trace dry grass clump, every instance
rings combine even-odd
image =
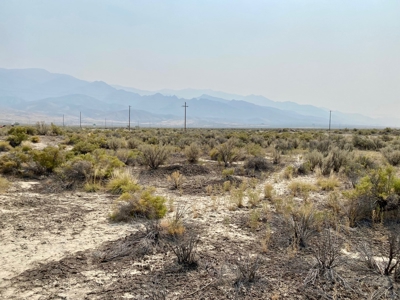
[[[161,221],[161,227],[164,233],[168,235],[175,236],[183,235],[184,234],[186,229],[184,223],[184,216],[186,212],[186,210],[178,207],[172,217],[169,218],[165,220]]]
[[[0,177],[0,193],[5,192],[8,188],[10,186],[10,182],[5,178],[4,177]]]
[[[282,160],[282,151],[275,149],[273,149],[271,154],[272,156],[273,165],[274,164],[280,164]]]
[[[299,196],[304,198],[304,200],[307,200],[311,191],[317,191],[317,187],[314,185],[306,182],[295,180],[297,181],[292,181],[288,186],[289,189],[291,193],[294,197]]]
[[[260,192],[259,190],[255,190],[249,189],[247,192],[248,202],[252,208],[257,207],[260,203],[261,199],[260,196]]]
[[[265,199],[272,200],[274,191],[273,185],[272,185],[268,183],[264,185],[264,197]]]
[[[240,187],[236,188],[231,189],[230,194],[230,203],[233,205],[229,207],[232,211],[233,210],[237,208],[242,208],[244,205],[244,189]]]
[[[167,181],[171,184],[171,188],[174,189],[179,189],[182,185],[185,180],[185,176],[178,171],[174,171],[172,174],[167,176]]]
[[[114,194],[121,194],[125,193],[139,191],[140,187],[137,182],[137,180],[128,169],[116,169],[113,173],[111,178],[107,184],[107,187],[108,191]]]
[[[293,177],[295,170],[293,166],[292,165],[288,165],[290,166],[287,166],[284,170],[282,174],[282,176],[284,179],[291,180]]]
[[[317,184],[322,190],[327,191],[332,191],[336,188],[340,186],[340,182],[338,178],[334,175],[332,175],[328,178],[320,178],[317,180]]]

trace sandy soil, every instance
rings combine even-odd
[[[284,231],[283,220],[269,209],[273,204],[263,199],[257,209],[261,211],[267,209],[258,217],[256,228],[251,228],[249,221],[254,209],[245,201],[243,208],[232,210],[229,194],[221,191],[208,194],[205,187],[223,183],[221,168],[215,161],[192,166],[175,161],[171,165],[152,171],[136,167],[131,171],[137,175],[140,185],[156,187],[156,193],[170,199],[169,207],[185,209],[185,225],[200,237],[197,253],[198,266],[191,268],[178,265],[169,240],[163,237],[156,243],[147,244],[149,223],[143,220],[137,220],[129,224],[109,222],[107,216],[116,197],[105,193],[64,192],[55,194],[43,192],[49,181],[15,181],[7,192],[0,195],[0,238],[1,242],[0,263],[0,299],[7,299],[334,299],[364,299],[378,291],[388,296],[389,284],[385,279],[361,268],[356,248],[351,245],[355,233],[348,229],[340,233],[346,247],[341,250],[347,262],[336,269],[346,284],[333,284],[323,280],[317,285],[305,286],[304,281],[313,265],[313,256],[309,249],[295,252],[290,246],[290,234]],[[266,182],[273,184],[279,197],[289,194],[287,187],[289,180],[281,179],[285,166],[280,166],[273,176],[267,176],[259,181],[256,187],[262,196],[262,188]],[[254,282],[243,282],[238,279],[239,266],[247,260],[254,261],[258,256],[260,261]],[[171,190],[165,176],[178,169],[187,178],[179,190]],[[310,196],[313,202],[325,198],[327,193],[313,192]],[[273,233],[265,248],[263,242],[268,230]],[[301,180],[311,183],[316,181],[315,176],[302,177]],[[173,217],[173,210],[164,219]],[[237,177],[238,183],[246,179]],[[297,163],[299,158],[295,157],[292,162]]]

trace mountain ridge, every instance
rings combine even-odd
[[[122,111],[128,111],[128,106],[132,106],[131,113],[136,114],[138,119],[152,118],[161,125],[183,123],[183,110],[182,105],[187,101],[188,109],[188,124],[195,124],[200,127],[209,124],[225,126],[229,126],[294,127],[326,127],[329,119],[329,110],[309,105],[303,105],[292,102],[277,102],[264,97],[255,95],[243,96],[210,90],[204,90],[186,89],[175,94],[169,94],[172,90],[161,90],[153,93],[137,89],[112,86],[103,81],[88,82],[65,74],[51,73],[43,69],[0,69],[0,108],[16,110],[20,113],[34,113],[58,116],[66,115],[75,117],[79,113],[83,112],[86,117],[94,121],[113,116],[120,116]],[[348,114],[340,112],[334,112],[336,123],[345,124],[352,126],[379,126],[378,121],[369,117],[356,114]],[[198,95],[189,99],[180,96]],[[209,92],[211,95],[200,92]]]

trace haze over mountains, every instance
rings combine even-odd
[[[276,102],[261,96],[252,95],[248,96],[235,95],[216,91],[188,89],[176,91],[167,89],[154,92],[113,85],[100,81],[90,82],[78,79],[68,75],[51,73],[42,69],[0,69],[0,123],[15,122],[28,122],[45,121],[60,124],[64,115],[66,125],[79,125],[79,113],[82,112],[82,125],[97,124],[103,127],[105,122],[111,125],[126,126],[128,121],[128,107],[131,106],[131,126],[139,125],[144,126],[169,126],[173,127],[182,126],[184,110],[182,106],[186,101],[188,106],[187,115],[188,127],[327,127],[329,119],[329,110],[309,105],[301,105],[294,102]],[[388,125],[381,121],[357,114],[349,114],[332,111],[332,127],[349,127],[364,126],[371,127]]]

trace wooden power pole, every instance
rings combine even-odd
[[[186,101],[184,105],[185,106],[181,106],[184,107],[184,131],[186,131],[186,108],[189,106],[186,105]]]

